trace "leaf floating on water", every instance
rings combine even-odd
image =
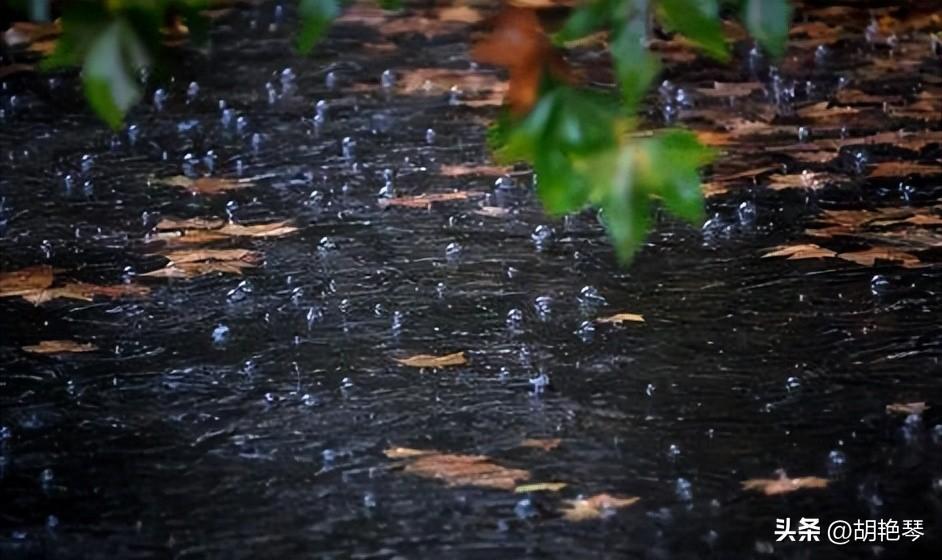
[[[398,363],[405,366],[420,368],[438,368],[462,365],[466,364],[467,360],[463,351],[446,355],[440,356],[422,354],[403,359],[395,358]]]
[[[760,492],[767,496],[779,495],[796,491],[802,489],[817,489],[826,488],[830,481],[826,479],[812,476],[808,477],[790,478],[782,471],[779,471],[779,478],[773,479],[752,479],[741,482],[743,490]]]
[[[482,176],[501,176],[510,172],[511,168],[506,166],[471,165],[453,164],[446,164],[441,166],[439,173],[444,176],[449,177]]]
[[[930,175],[942,175],[942,164],[926,164],[914,162],[882,162],[871,167],[868,176],[872,178],[893,177],[901,177],[911,175],[927,176]]]
[[[383,198],[379,200],[380,207],[397,206],[412,208],[428,208],[432,203],[465,200],[471,197],[480,195],[481,193],[473,191],[457,191],[449,193],[429,193],[420,195],[389,198]]]
[[[400,459],[409,458],[438,453],[437,451],[431,450],[424,450],[401,447],[395,447],[384,450],[385,456],[391,459]]]
[[[561,511],[565,519],[572,522],[579,522],[609,516],[617,510],[631,506],[641,499],[637,497],[618,497],[603,493],[591,497],[565,501],[566,506]]]
[[[124,297],[142,297],[148,295],[150,291],[147,287],[134,284],[103,285],[75,282],[56,287],[51,287],[20,294],[28,302],[38,305],[61,298],[83,301],[93,301],[95,296],[105,297],[111,299],[118,299]]]
[[[836,257],[865,266],[873,266],[879,261],[888,261],[906,268],[915,268],[926,266],[918,257],[910,253],[890,247],[875,247],[865,250],[852,252],[840,253]]]
[[[515,493],[553,492],[557,492],[568,486],[568,483],[558,482],[547,482],[543,483],[534,483],[517,486],[514,490]]]
[[[0,298],[19,296],[28,293],[47,288],[52,285],[54,278],[54,271],[52,267],[47,265],[37,265],[10,272],[4,272],[0,273]]]
[[[763,90],[764,86],[759,82],[715,82],[711,88],[698,88],[697,91],[704,96],[721,98],[742,97],[747,96],[754,92]]]
[[[140,276],[168,278],[192,278],[216,272],[241,275],[243,269],[256,267],[263,261],[264,257],[262,253],[245,249],[197,249],[193,250],[181,250],[164,253],[160,255],[171,261],[163,268],[142,274]]]
[[[255,184],[251,179],[230,179],[219,177],[202,177],[194,179],[181,175],[158,180],[162,184],[185,189],[194,194],[216,195],[235,190],[251,187]]]
[[[920,415],[930,408],[925,401],[919,401],[921,402],[895,403],[886,405],[885,409],[887,413],[909,415],[913,414]]]
[[[505,490],[514,490],[520,482],[529,479],[530,473],[524,470],[505,467],[494,463],[487,456],[443,453],[436,451],[427,451],[405,448],[392,448],[385,451],[387,457],[405,460],[404,472],[421,477],[439,480],[451,486],[472,486]]]
[[[477,215],[493,218],[507,218],[510,214],[510,210],[506,208],[494,206],[483,206],[473,211]]]
[[[562,442],[561,438],[527,438],[520,442],[520,447],[540,449],[548,452],[558,447]]]
[[[282,237],[297,232],[298,228],[291,225],[289,221],[282,221],[249,225],[244,225],[229,223],[215,231],[224,235],[233,236],[256,237]]]
[[[44,340],[35,345],[22,346],[22,350],[30,353],[39,354],[81,353],[90,352],[94,351],[98,349],[94,344],[88,343],[81,343],[70,340]]]
[[[643,315],[632,313],[624,312],[605,317],[596,319],[597,322],[602,323],[613,323],[634,322],[645,322]]]
[[[827,101],[822,101],[802,108],[797,111],[798,115],[803,118],[820,121],[842,120],[848,116],[859,113],[858,109],[852,107],[830,106]]]
[[[762,258],[779,257],[785,257],[789,260],[809,259],[818,258],[828,258],[837,256],[836,252],[819,246],[815,244],[798,244],[800,245],[782,246],[774,248],[769,252],[762,255]]]
[[[834,181],[835,177],[827,173],[821,173],[806,171],[805,172],[787,175],[779,174],[771,175],[768,179],[768,187],[774,190],[779,190],[796,188],[805,189],[816,189],[821,188],[829,183]]]
[[[218,218],[202,218],[198,217],[189,219],[167,218],[162,218],[154,228],[158,231],[183,230],[195,229],[193,230],[216,229],[225,225],[225,220]]]

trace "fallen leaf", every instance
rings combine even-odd
[[[879,261],[887,261],[908,268],[916,268],[925,266],[918,257],[910,253],[890,247],[875,247],[868,249],[859,251],[840,253],[836,257],[865,266],[873,266]]]
[[[464,351],[440,356],[422,354],[403,359],[395,358],[395,361],[404,366],[420,368],[438,368],[462,365],[467,363]]]
[[[837,256],[836,252],[819,246],[815,244],[800,244],[798,245],[789,245],[777,247],[762,255],[762,258],[779,257],[785,257],[789,260],[793,260],[819,258],[827,258]]]
[[[250,187],[255,185],[251,179],[231,179],[219,177],[202,177],[194,179],[184,176],[175,176],[159,180],[161,184],[185,189],[194,194],[216,195],[231,191]]]
[[[474,214],[494,218],[504,218],[510,215],[510,210],[506,208],[494,206],[483,206],[473,211]]]
[[[80,353],[96,351],[98,347],[90,343],[80,343],[70,340],[44,340],[35,345],[23,346],[22,349],[27,352],[38,354]]]
[[[54,278],[54,272],[52,267],[47,265],[37,265],[15,271],[0,273],[0,297],[13,297],[40,290],[47,288],[52,285]]]
[[[720,98],[741,97],[747,96],[754,92],[763,90],[764,86],[759,82],[714,82],[713,86],[709,88],[698,88],[697,90],[702,96]]]
[[[893,177],[901,177],[911,175],[917,175],[921,176],[930,175],[938,175],[942,174],[942,164],[926,164],[914,162],[882,162],[871,167],[868,176],[872,178]]]
[[[225,220],[218,218],[202,218],[198,217],[189,219],[169,218],[162,218],[154,228],[158,231],[181,230],[194,229],[214,229],[219,228],[225,225]]]
[[[801,173],[793,174],[774,174],[768,177],[768,187],[774,190],[780,190],[797,188],[806,189],[816,189],[821,188],[835,180],[834,176],[828,173],[820,172],[812,172],[806,170]]]
[[[171,248],[209,243],[223,239],[228,239],[228,236],[213,230],[193,229],[195,230],[181,230],[161,231],[148,235],[145,239],[146,243],[159,242],[164,243],[166,247]]]
[[[642,315],[633,313],[624,312],[605,317],[596,319],[597,322],[602,323],[620,323],[628,321],[635,322],[644,322],[645,320]]]
[[[289,221],[281,221],[248,225],[244,225],[228,223],[215,231],[224,235],[231,236],[260,237],[282,237],[297,232],[298,228],[291,225]]]
[[[483,20],[483,16],[478,10],[466,5],[458,5],[456,6],[448,6],[440,8],[437,13],[438,19],[448,22],[458,22],[470,24],[476,23]]]
[[[448,177],[481,176],[502,176],[508,174],[512,168],[505,166],[471,165],[472,166],[458,164],[452,165],[446,164],[441,166],[438,174]]]
[[[406,448],[394,448],[386,451],[386,455],[393,458],[403,458],[405,462],[404,472],[412,475],[439,480],[451,486],[470,486],[506,490],[514,490],[519,482],[527,480],[531,475],[528,471],[506,467],[493,463],[487,456],[443,453],[435,451],[423,452]]]
[[[22,294],[23,299],[37,305],[60,298],[84,301],[93,301],[96,296],[112,299],[119,299],[125,297],[142,297],[151,293],[148,287],[135,284],[101,285],[87,283],[75,282],[56,287],[51,287]]]
[[[925,401],[920,402],[896,403],[886,405],[885,409],[887,413],[911,415],[912,414],[920,415],[930,408]]]
[[[540,449],[547,452],[556,448],[560,445],[562,440],[559,438],[527,438],[520,442],[520,447]]]
[[[401,447],[395,447],[384,450],[385,456],[392,459],[397,459],[410,458],[425,455],[434,454],[438,452],[431,450],[423,450]]]
[[[827,163],[834,159],[838,154],[834,152],[820,151],[799,151],[795,152],[790,152],[788,155],[794,160],[806,163]]]
[[[561,511],[565,519],[572,522],[579,522],[604,517],[613,514],[615,510],[628,507],[639,501],[639,497],[618,497],[603,493],[591,497],[572,500],[565,500],[565,506]]]
[[[820,121],[825,121],[843,119],[850,115],[859,113],[858,109],[851,107],[831,106],[827,101],[823,101],[806,106],[798,110],[797,113],[802,118]]]
[[[382,207],[397,206],[413,208],[428,208],[432,203],[465,200],[473,196],[480,196],[482,193],[471,191],[456,191],[448,193],[429,193],[413,196],[406,196],[390,198],[381,198],[378,203]]]
[[[160,254],[170,262],[163,268],[141,274],[146,277],[177,278],[192,278],[216,272],[241,275],[243,269],[256,267],[263,261],[264,257],[263,253],[244,249],[196,249],[194,250],[179,250]]]
[[[779,477],[774,479],[752,479],[741,482],[743,490],[760,492],[767,496],[779,495],[796,491],[802,489],[814,489],[827,488],[830,480],[812,476],[810,477],[788,478],[784,471],[779,471]]]
[[[861,104],[870,104],[881,105],[884,103],[894,103],[900,101],[900,97],[891,95],[879,95],[869,94],[860,90],[843,88],[838,90],[835,99],[840,103],[848,105]]]
[[[557,492],[568,486],[568,483],[558,482],[547,482],[543,483],[534,483],[517,486],[514,490],[515,493],[553,492]]]

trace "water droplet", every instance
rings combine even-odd
[[[593,339],[595,332],[595,326],[593,321],[585,320],[587,321],[583,321],[575,332],[583,342],[588,343]]]
[[[85,154],[81,157],[80,164],[81,172],[84,174],[88,174],[94,166],[94,157],[89,154]]]
[[[787,391],[793,391],[799,389],[801,386],[800,378],[793,376],[787,379],[785,384]]]
[[[257,132],[252,134],[251,141],[251,145],[253,152],[258,152],[261,146],[262,141],[262,137],[260,133]]]
[[[682,501],[688,502],[692,500],[692,484],[686,479],[682,478],[678,478],[675,483],[675,492],[678,498]]]
[[[648,397],[652,397],[656,389],[655,385],[648,383],[645,389],[645,393]]]
[[[744,201],[737,207],[737,216],[740,223],[745,226],[750,226],[755,223],[757,211],[756,206],[752,201]]]
[[[134,124],[128,125],[127,132],[128,141],[131,145],[135,145],[140,135],[140,130],[138,126]]]
[[[838,467],[843,466],[846,462],[846,457],[845,453],[839,450],[831,450],[828,456],[828,462],[830,466]]]
[[[543,251],[549,248],[552,244],[555,232],[550,226],[540,224],[537,226],[531,235],[531,240],[533,241],[534,245],[538,251]]]
[[[47,468],[40,472],[40,484],[44,486],[49,486],[54,482],[55,476],[53,471],[51,468]]]
[[[579,301],[582,306],[593,308],[605,305],[607,303],[606,299],[602,296],[596,288],[592,286],[584,286],[580,291],[578,298]]]
[[[799,142],[803,143],[808,141],[810,137],[810,128],[803,126],[798,127],[798,138]]]
[[[218,324],[212,332],[212,339],[215,344],[220,345],[224,344],[228,338],[230,331],[229,327],[223,324]]]
[[[387,89],[392,88],[395,84],[395,76],[392,70],[388,69],[382,72],[380,82],[382,88]]]
[[[425,137],[426,143],[430,145],[434,144],[436,139],[436,132],[431,128],[426,129]]]
[[[550,383],[550,378],[546,373],[541,371],[537,376],[529,379],[529,383],[532,387],[532,391],[536,394],[540,394],[544,392],[547,387]]]
[[[456,242],[451,242],[446,248],[445,252],[447,260],[453,261],[458,259],[461,255],[463,249],[461,245]]]
[[[514,507],[514,514],[520,519],[526,519],[534,517],[538,514],[532,502],[529,498],[525,498],[518,501]]]
[[[495,188],[500,190],[505,189],[512,189],[514,186],[514,182],[513,178],[508,175],[503,175],[497,179],[494,184]]]
[[[901,199],[906,203],[910,203],[916,193],[915,187],[909,183],[905,182],[900,182],[898,187]]]
[[[169,96],[167,92],[163,88],[158,88],[153,95],[153,105],[157,111],[162,111],[165,103]]]
[[[194,81],[191,81],[188,86],[186,92],[186,101],[188,104],[194,102],[198,96],[200,89],[198,83]]]
[[[335,72],[331,71],[325,75],[324,83],[326,88],[332,90],[336,87],[337,83],[337,76]]]
[[[551,296],[540,296],[534,299],[534,303],[535,311],[542,320],[547,320],[551,314],[551,309],[553,300]]]
[[[342,139],[341,144],[341,149],[342,157],[348,160],[351,160],[355,158],[356,144],[355,140],[348,136]]]
[[[403,316],[402,312],[398,311],[394,311],[392,315],[391,328],[394,333],[398,333],[402,329],[403,323]]]
[[[368,509],[372,509],[376,507],[377,503],[376,499],[374,495],[370,493],[366,493],[363,497],[363,503],[364,507]]]
[[[880,296],[889,292],[891,285],[890,281],[884,276],[879,274],[873,276],[871,280],[871,293],[875,296]]]
[[[242,301],[252,293],[253,287],[248,280],[243,280],[234,288],[227,292],[227,299],[231,302],[235,302]]]
[[[506,319],[506,326],[512,330],[519,330],[522,325],[524,316],[522,310],[515,308],[510,310],[507,314]]]

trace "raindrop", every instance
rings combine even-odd
[[[449,105],[456,106],[460,104],[463,92],[459,89],[457,85],[452,85],[449,91],[449,96],[448,101]]]
[[[403,316],[402,312],[398,311],[394,311],[392,315],[391,328],[394,333],[398,333],[402,329],[403,321]]]
[[[494,185],[496,189],[502,190],[506,189],[510,189],[514,187],[514,182],[513,178],[508,175],[503,175],[496,180]]]
[[[607,303],[605,299],[594,286],[584,286],[580,291],[578,298],[580,303],[584,306],[591,307],[602,306]]]
[[[309,330],[317,323],[321,321],[323,317],[323,312],[319,307],[313,306],[309,308],[306,317],[307,325]]]
[[[737,207],[737,214],[740,224],[745,225],[751,225],[755,223],[757,211],[756,206],[752,201],[744,201]]]
[[[682,501],[688,502],[692,500],[692,484],[687,479],[681,478],[677,478],[675,485],[675,491],[678,498]]]
[[[816,64],[821,65],[825,64],[829,56],[829,50],[827,46],[822,44],[816,47],[814,57]]]
[[[523,320],[523,312],[519,309],[515,308],[510,310],[507,314],[506,319],[506,323],[507,327],[513,330],[518,330],[521,328]]]
[[[587,343],[591,341],[594,336],[595,332],[595,327],[593,321],[583,321],[575,332],[583,342]]]
[[[536,394],[540,394],[544,392],[550,382],[549,376],[544,372],[541,371],[537,376],[529,379],[529,383],[532,387],[533,392]]]
[[[802,126],[798,128],[798,140],[802,143],[807,142],[810,137],[810,131],[808,127]]]
[[[235,111],[232,109],[226,108],[221,111],[220,121],[223,128],[229,128],[232,123],[235,116]]]
[[[246,117],[242,116],[238,116],[236,120],[236,129],[237,133],[241,134],[245,132],[248,126],[248,121]]]
[[[168,94],[164,89],[158,88],[153,95],[153,104],[157,111],[162,111],[165,103],[168,98]]]
[[[678,457],[681,452],[679,447],[675,444],[670,444],[667,454],[670,459],[674,459]]]
[[[514,514],[520,519],[526,519],[534,517],[537,515],[536,509],[530,498],[525,498],[518,501],[514,507]]]
[[[445,252],[447,260],[453,261],[458,259],[461,255],[463,247],[457,242],[451,242],[446,248]]]
[[[787,379],[785,384],[788,391],[793,391],[799,389],[801,385],[801,383],[798,377],[792,376]]]
[[[251,146],[253,151],[257,153],[259,151],[262,141],[262,137],[260,133],[257,132],[252,134],[251,141]]]
[[[348,160],[352,160],[355,156],[356,147],[356,143],[354,139],[348,136],[343,138],[341,143],[342,151],[342,157]]]
[[[326,120],[329,107],[326,100],[321,99],[315,103],[315,120],[320,120],[321,124]]]
[[[846,462],[846,457],[845,453],[839,450],[831,450],[828,456],[828,464],[833,467],[839,467],[843,466]]]
[[[200,90],[198,83],[194,81],[191,81],[188,86],[186,92],[186,102],[189,104],[196,100]]]
[[[140,130],[138,126],[132,123],[127,129],[128,142],[132,145],[136,144],[137,141],[140,135]]]
[[[916,191],[915,187],[909,183],[905,182],[900,182],[898,187],[901,199],[906,203],[911,203]]]
[[[89,154],[85,154],[81,157],[80,164],[81,172],[84,174],[88,174],[94,166],[94,157]]]
[[[541,224],[536,227],[531,235],[531,240],[533,241],[534,245],[538,251],[544,251],[551,245],[554,235],[554,230],[549,226]]]
[[[325,76],[324,82],[326,87],[331,90],[335,88],[337,84],[337,77],[334,71],[329,71]]]
[[[228,338],[230,331],[229,327],[223,324],[218,324],[212,332],[212,339],[215,344],[220,345],[225,343]]]
[[[374,495],[370,493],[366,493],[363,497],[363,503],[364,507],[368,509],[372,509],[376,507],[377,503],[376,499]]]
[[[887,293],[890,289],[891,285],[889,280],[885,276],[877,274],[873,276],[870,283],[871,293],[875,296],[879,296]]]
[[[395,84],[395,76],[392,70],[388,69],[382,72],[380,81],[381,85],[384,89],[388,89],[392,88]]]
[[[436,132],[431,128],[426,129],[425,137],[426,143],[430,145],[434,144],[436,139]]]
[[[231,302],[236,302],[244,300],[249,295],[253,292],[253,287],[248,280],[243,280],[234,288],[227,292],[227,299]]]
[[[653,397],[654,393],[656,389],[655,385],[654,385],[650,383],[646,386],[645,390],[645,394],[649,397]]]
[[[40,472],[40,483],[44,486],[48,486],[52,484],[55,478],[53,470],[51,468],[47,468]]]
[[[544,321],[548,319],[551,313],[552,300],[552,296],[540,296],[535,298],[534,305],[536,311],[539,317]]]

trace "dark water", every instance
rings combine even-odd
[[[746,187],[709,201],[713,224],[703,232],[662,218],[633,265],[620,269],[592,213],[557,222],[541,214],[526,173],[514,174],[519,189],[494,189],[494,175],[448,178],[436,173],[439,165],[487,163],[481,118],[494,110],[449,103],[448,95],[384,95],[379,75],[421,67],[468,68],[467,30],[435,37],[399,36],[393,52],[366,49],[377,33],[345,23],[312,58],[295,56],[288,45],[290,22],[271,32],[272,7],[236,11],[220,20],[212,48],[175,67],[163,111],[148,101],[128,118],[141,133],[133,145],[125,132],[115,138],[86,113],[72,76],[51,89],[41,75],[10,78],[3,96],[0,259],[4,272],[47,261],[69,278],[111,285],[164,264],[142,240],[160,217],[220,216],[243,222],[290,218],[301,228],[293,237],[218,242],[265,252],[264,266],[236,276],[144,281],[154,292],[144,300],[57,301],[35,306],[16,298],[0,299],[0,548],[3,558],[271,558],[282,557],[379,558],[922,558],[939,547],[942,518],[942,420],[936,407],[914,417],[884,413],[890,402],[942,402],[941,268],[866,267],[834,259],[794,261],[760,258],[766,248],[796,240],[820,209],[903,205],[894,186],[859,178],[812,193]],[[518,495],[408,476],[382,454],[390,445],[487,455],[503,465],[530,470],[532,481],[568,481],[561,494]],[[775,519],[923,519],[924,537],[880,544],[776,543]],[[216,152],[215,174],[258,177],[257,186],[211,198],[156,184],[149,178],[178,175],[186,153],[201,157]],[[483,199],[438,204],[427,210],[377,206],[386,168],[395,170],[397,194],[479,189],[511,216],[491,219],[474,213]],[[641,497],[641,502],[604,519],[574,523],[559,516],[560,500],[603,492]],[[836,45],[832,65],[789,78],[817,80],[822,100],[867,55],[862,39]],[[741,481],[775,474],[831,478],[830,487],[770,497],[741,491]],[[714,79],[749,80],[748,64],[739,61],[726,69],[669,66],[667,76],[682,88]],[[392,358],[465,351],[470,365],[432,372],[400,367]],[[98,345],[98,352],[51,357],[26,354],[20,347],[49,339],[73,339]],[[269,105],[265,87],[289,66],[296,73],[296,91]],[[583,321],[621,311],[644,314],[646,321],[579,331]],[[939,180],[910,178],[922,207],[939,198]],[[241,134],[220,125],[219,98],[248,120]],[[779,160],[759,149],[728,156],[744,169]],[[920,78],[910,69],[907,79],[878,81],[883,93],[912,93]],[[522,439],[561,437],[561,446],[548,452],[519,447]],[[329,102],[328,119],[318,134],[310,120],[316,99]],[[554,228],[552,243],[537,251],[531,236],[539,224]],[[341,155],[345,135],[356,140],[356,167]],[[547,391],[535,393],[529,380],[543,371],[552,381]],[[585,286],[594,287],[605,302],[579,302]],[[541,295],[553,298],[548,317],[534,307]],[[511,309],[523,311],[519,329],[507,328]],[[185,89],[195,78],[201,92],[188,104]],[[924,160],[939,156],[938,143],[918,154]],[[889,282],[874,293],[871,280],[878,273]],[[336,73],[337,88],[325,87],[326,72]],[[451,243],[461,244],[460,255],[445,256]],[[84,154],[94,157],[90,170],[81,169]]]

